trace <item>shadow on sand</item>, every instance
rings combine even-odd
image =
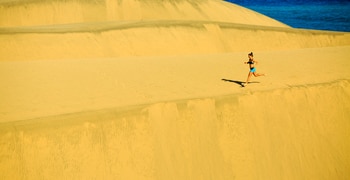
[[[241,81],[226,79],[222,79],[222,81],[235,83],[236,84],[242,86],[240,87],[244,87],[243,83],[246,83],[242,81]],[[248,84],[255,83],[261,83],[259,82],[255,82],[257,81],[253,82],[248,82]]]

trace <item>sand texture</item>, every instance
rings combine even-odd
[[[7,0],[0,3],[0,179],[241,179],[245,180],[316,179],[350,179],[350,33],[296,29],[245,8],[217,0],[126,0],[35,0],[29,1]],[[258,72],[267,73],[265,77],[252,78],[246,87],[241,87],[248,75],[247,54],[252,51],[259,63],[256,67]]]

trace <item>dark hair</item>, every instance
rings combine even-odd
[[[253,56],[253,52],[252,52],[247,55]]]

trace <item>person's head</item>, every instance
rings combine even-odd
[[[252,52],[248,54],[248,57],[249,59],[253,59],[253,52]]]

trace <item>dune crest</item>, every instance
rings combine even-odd
[[[137,21],[160,20],[205,20],[258,25],[265,26],[288,27],[282,23],[268,17],[242,7],[218,0],[193,0],[189,1],[183,0],[65,0],[33,0],[24,2],[13,0],[11,1],[0,2],[0,27],[33,26],[59,24],[69,24],[90,22],[113,21]]]

